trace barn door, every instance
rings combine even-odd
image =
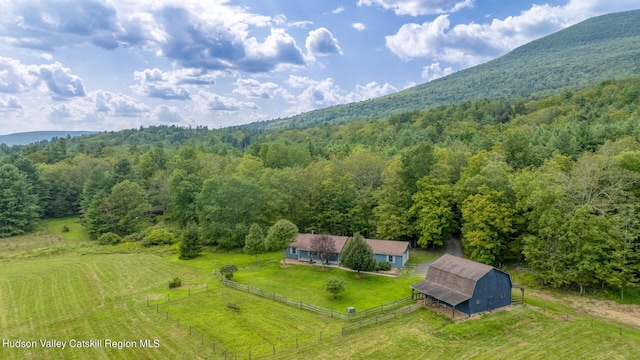
[[[493,296],[489,296],[487,300],[487,304],[488,310],[493,310],[494,308]]]

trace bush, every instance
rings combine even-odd
[[[144,239],[144,234],[139,232],[136,232],[125,236],[122,240],[124,242],[138,242]]]
[[[238,270],[236,266],[233,264],[228,264],[221,267],[220,272],[224,277],[225,279],[230,280],[233,278],[233,274]]]
[[[383,261],[385,262],[378,262],[376,266],[376,270],[379,271],[387,271],[391,270],[391,265],[389,262]]]
[[[173,288],[180,287],[181,285],[181,279],[177,277],[175,277],[175,278],[169,281],[169,288]]]
[[[145,235],[142,241],[142,246],[149,246],[158,245],[171,244],[175,243],[177,240],[176,236],[171,232],[165,229],[156,229],[151,231]]]
[[[121,238],[120,236],[116,234],[111,232],[107,232],[107,233],[102,234],[98,237],[97,242],[101,245],[115,245],[121,242]]]
[[[69,227],[67,225],[63,225],[62,230],[63,233],[68,232],[70,231]]]
[[[339,294],[345,291],[345,289],[344,280],[340,278],[332,276],[326,279],[326,291],[330,292],[334,297],[334,299],[337,299]]]

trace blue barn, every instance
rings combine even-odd
[[[411,285],[412,292],[416,291],[431,299],[436,300],[468,315],[491,310],[510,305],[512,301],[511,295],[512,283],[509,274],[491,266],[447,254],[430,264],[424,281]]]

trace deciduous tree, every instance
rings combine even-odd
[[[337,299],[339,294],[343,293],[345,290],[344,280],[340,278],[332,276],[326,279],[326,291],[334,295],[334,299]]]
[[[331,255],[337,252],[334,239],[330,236],[325,234],[314,234],[311,239],[310,250],[318,256],[321,262],[321,264],[324,268],[324,264],[328,262]]]
[[[282,219],[269,228],[265,241],[266,248],[270,250],[286,250],[289,244],[295,241],[298,231],[297,226],[288,220]],[[286,252],[283,258],[283,263],[286,262]]]

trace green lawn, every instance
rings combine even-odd
[[[75,242],[82,241],[88,241],[90,238],[84,227],[80,224],[80,220],[78,216],[72,216],[68,217],[55,219],[49,219],[42,221],[42,227],[54,234],[61,236],[66,240]],[[66,225],[69,231],[65,232],[62,230]]]
[[[301,300],[322,307],[346,312],[346,307],[353,306],[359,311],[392,302],[398,299],[412,295],[409,285],[421,280],[423,276],[417,276],[402,272],[398,278],[368,274],[360,278],[356,278],[356,273],[334,268],[322,268],[318,266],[294,265],[281,266],[282,252],[274,252],[266,254],[260,255],[258,264],[255,263],[255,257],[240,253],[229,253],[207,254],[196,259],[188,261],[185,263],[210,271],[216,266],[220,267],[226,264],[235,264],[239,270],[235,274],[233,280],[240,283],[253,286],[297,300]],[[339,277],[344,280],[346,291],[336,300],[325,289],[326,279],[331,276]]]
[[[566,301],[537,295],[536,291],[527,294],[527,305],[514,307],[457,323],[424,309],[381,325],[368,327],[343,336],[339,331],[346,322],[321,316],[222,286],[211,273],[213,266],[233,263],[239,267],[235,280],[323,306],[343,311],[347,305],[362,309],[407,295],[408,284],[415,280],[409,277],[391,278],[371,276],[356,280],[353,273],[332,269],[323,273],[318,267],[294,266],[279,268],[280,252],[261,255],[257,266],[253,257],[238,252],[224,253],[207,253],[197,259],[186,261],[178,260],[173,248],[145,249],[127,245],[101,247],[92,243],[70,245],[54,234],[41,232],[27,237],[17,237],[1,240],[20,248],[55,243],[35,256],[13,256],[17,250],[0,247],[0,329],[3,339],[37,340],[54,338],[61,340],[107,339],[120,340],[158,339],[160,347],[156,349],[110,349],[104,348],[68,349],[23,349],[0,347],[0,358],[15,359],[140,359],[225,358],[244,359],[251,358],[366,359],[411,358],[536,359],[542,358],[633,359],[640,351],[640,330],[614,321],[593,317]],[[324,278],[330,275],[342,276],[347,282],[347,292],[336,302],[324,290]],[[174,277],[181,277],[184,285],[177,289],[167,289],[167,282]],[[71,247],[69,251],[55,252],[51,249]]]

